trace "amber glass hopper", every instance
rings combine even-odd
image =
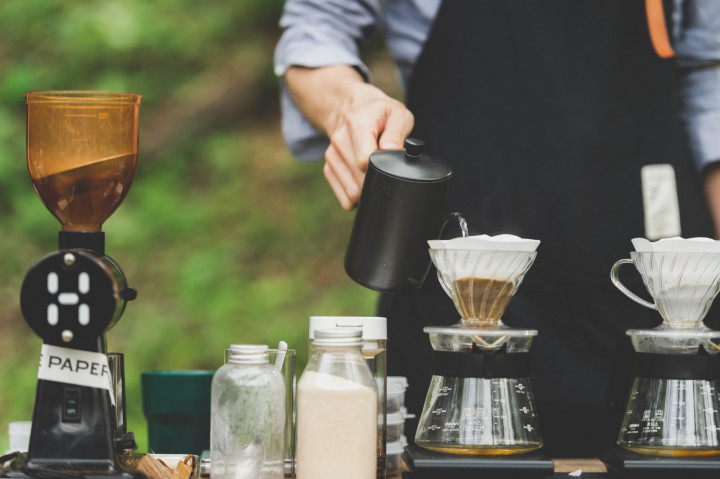
[[[38,91],[26,93],[27,113],[27,163],[33,186],[45,205],[61,224],[63,231],[100,232],[104,222],[118,207],[129,190],[136,172],[138,152],[138,123],[141,95],[131,93],[92,91]]]

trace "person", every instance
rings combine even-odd
[[[547,2],[532,0],[390,0],[287,0],[280,23],[284,30],[275,52],[275,68],[282,81],[283,134],[292,153],[303,161],[325,157],[324,174],[341,206],[351,211],[358,202],[369,155],[377,149],[401,148],[408,134],[424,140],[431,155],[445,160],[453,170],[449,208],[465,215],[471,234],[510,234],[542,240],[536,260],[502,318],[507,325],[539,330],[530,352],[532,358],[531,381],[548,454],[558,457],[591,457],[614,442],[629,386],[631,349],[625,329],[654,327],[661,321],[657,313],[633,303],[616,290],[607,277],[614,261],[628,257],[633,237],[714,236],[720,228],[720,1],[675,0],[672,10],[664,11],[659,0],[566,0]],[[411,413],[420,414],[429,382],[430,348],[423,326],[456,323],[459,314],[435,280],[416,293],[380,296],[378,313],[389,318],[388,373],[409,377],[407,403]],[[377,30],[382,28],[406,89],[405,104],[373,86],[359,47]],[[644,289],[638,276],[622,280],[637,292]]]

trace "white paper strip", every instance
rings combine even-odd
[[[41,355],[38,373],[38,379],[101,389],[105,389],[109,392],[112,405],[116,405],[113,392],[112,381],[107,355],[100,353],[72,349],[43,344],[41,350]]]

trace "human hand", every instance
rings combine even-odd
[[[331,140],[325,156],[324,174],[340,204],[346,210],[354,209],[359,199],[370,154],[379,149],[400,149],[414,126],[414,118],[411,112],[399,101],[392,98],[376,87],[366,82],[355,69],[347,65],[334,65],[318,68],[291,67],[285,74],[285,82],[293,99],[307,118]]]
[[[324,174],[341,206],[347,211],[355,208],[359,200],[370,154],[379,149],[402,149],[405,138],[411,133],[414,123],[414,118],[411,112],[400,102],[388,96],[378,88],[366,83],[356,83],[349,100],[343,105],[335,119],[335,125],[328,134],[331,143],[325,153]]]

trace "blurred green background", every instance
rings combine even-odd
[[[105,224],[107,254],[118,262],[139,296],[107,336],[110,351],[125,353],[129,430],[135,432],[141,453],[147,451],[147,431],[142,411],[140,371],[159,369],[216,369],[223,364],[223,351],[230,343],[263,343],[275,347],[281,339],[297,350],[300,367],[307,361],[307,327],[309,315],[373,315],[376,294],[350,281],[341,264],[354,215],[340,210],[322,174],[322,162],[302,163],[292,159],[280,135],[277,80],[272,73],[272,54],[278,37],[282,0],[127,0],[119,1],[65,0],[3,0],[0,4],[0,453],[8,448],[7,422],[31,420],[41,340],[30,331],[19,311],[19,290],[26,271],[39,259],[56,248],[59,225],[34,193],[25,165],[25,91],[49,89],[86,89],[130,91],[142,94],[139,168],[132,190],[117,212]],[[390,91],[396,87],[395,73],[384,51],[371,45],[367,52],[377,82]]]

